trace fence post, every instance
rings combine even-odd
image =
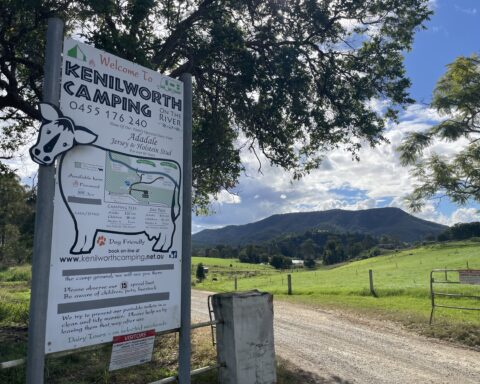
[[[370,293],[373,295],[371,296],[377,297],[377,295],[374,289],[373,276],[373,270],[370,269],[369,272],[369,277]]]
[[[288,289],[288,295],[292,295],[292,287],[291,274],[289,274],[287,275]]]
[[[234,279],[234,288],[236,292],[238,288],[237,276],[235,276]]]
[[[431,303],[432,307],[431,312],[429,324],[431,325],[432,323],[434,311],[435,305],[434,293],[433,286],[434,280],[433,275],[433,271],[431,271],[430,274],[430,285]]]

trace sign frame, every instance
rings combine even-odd
[[[32,290],[30,306],[30,318],[27,365],[27,384],[44,384],[46,318],[48,295],[49,272],[52,240],[53,196],[55,174],[55,165],[40,165],[38,180],[37,216],[35,229],[34,252],[32,263]],[[180,307],[180,329],[171,329],[172,332],[179,331],[179,379],[182,384],[190,384],[190,323],[191,291],[190,282],[191,260],[191,193],[192,171],[191,167],[192,153],[192,87],[190,74],[183,74],[181,78],[184,90],[183,127],[183,166],[184,170],[182,190],[182,249]],[[48,22],[45,68],[45,75],[42,101],[59,107],[60,84],[58,80],[61,70],[61,58],[63,38],[63,21],[57,18],[51,18]]]
[[[181,82],[70,38],[64,39],[60,110],[47,104],[40,104],[43,122],[37,143],[31,150],[32,158],[41,162],[53,162],[58,155],[53,225],[49,296],[47,307],[46,352],[53,353],[109,342],[113,336],[155,328],[158,333],[180,328],[182,244],[181,232],[183,207],[180,203],[182,191],[183,145],[182,93]],[[174,90],[166,89],[164,84],[175,85]],[[129,73],[118,72],[121,68]]]

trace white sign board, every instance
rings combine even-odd
[[[469,284],[480,285],[480,270],[459,270],[459,282],[462,284]]]
[[[145,363],[151,361],[153,351],[155,336],[155,330],[149,330],[128,335],[116,336],[113,339],[112,351],[109,369],[111,371],[136,365]]]
[[[66,39],[64,43],[60,108],[62,116],[45,118],[41,134],[52,136],[40,138],[41,148],[32,150],[44,162],[46,147],[53,159],[65,147],[76,145],[59,157],[57,168],[51,266],[47,318],[46,353],[72,349],[110,341],[114,336],[154,329],[158,331],[180,328],[181,242],[181,207],[183,143],[183,87],[181,82],[71,39]]]

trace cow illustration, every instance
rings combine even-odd
[[[77,125],[52,105],[41,103],[40,108],[43,119],[38,139],[30,151],[33,160],[44,165],[52,164],[59,155],[58,183],[61,196],[73,220],[75,228],[75,238],[70,250],[70,254],[88,254],[97,246],[105,246],[105,237],[96,235],[103,233],[134,235],[144,234],[151,241],[155,241],[151,251],[160,252],[168,252],[172,246],[176,227],[175,222],[180,214],[180,190],[181,170],[179,164],[173,160],[132,156],[98,147],[94,144],[98,136],[87,128]],[[124,238],[125,245],[133,239]]]

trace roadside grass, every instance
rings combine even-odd
[[[26,327],[28,322],[29,300],[30,294],[31,269],[30,265],[21,265],[0,270],[0,327]]]
[[[176,374],[178,367],[177,339],[175,334],[169,334],[156,337],[152,362],[111,372],[108,370],[111,346],[103,346],[99,348],[85,350],[60,357],[47,357],[45,367],[45,382],[51,384],[90,384],[94,383],[115,384],[150,383]],[[216,351],[211,342],[210,329],[203,328],[192,331],[192,369],[214,365],[216,361]],[[277,384],[306,383],[319,383],[312,374],[301,370],[293,364],[280,358],[277,362]],[[9,361],[5,352],[5,344],[13,344],[19,347],[18,356],[26,356],[27,330],[11,329],[0,331],[0,361]],[[25,382],[25,365],[17,367],[0,370],[0,383],[21,384]],[[218,382],[217,376],[218,372],[215,370],[192,377],[192,384],[213,384]]]
[[[256,276],[242,278],[242,274],[238,274],[238,290],[249,290],[254,289],[271,292],[278,299],[307,304],[311,306],[320,306],[360,312],[401,322],[409,327],[427,335],[459,342],[471,346],[480,347],[480,311],[458,310],[435,308],[434,323],[430,328],[428,323],[431,309],[430,288],[430,270],[435,269],[464,269],[468,267],[472,269],[480,269],[480,243],[467,241],[444,244],[434,244],[377,257],[349,263],[330,269],[323,268],[313,271],[298,271],[276,272],[267,266],[255,267]],[[196,284],[196,288],[222,292],[234,290],[235,265],[229,260],[209,259],[201,261],[210,269],[206,280]],[[480,296],[480,285],[435,284],[435,291],[450,293],[460,293]],[[476,299],[441,298],[437,296],[437,304],[480,308],[480,300]],[[373,270],[374,287],[378,297],[372,297],[369,288],[369,269]],[[290,272],[292,279],[293,295],[287,295],[287,276]],[[446,278],[451,281],[458,280],[458,273],[449,273]],[[444,274],[435,274],[435,281],[445,280]],[[225,263],[232,263],[229,273],[225,273]],[[214,273],[217,280],[212,281]]]
[[[0,282],[25,282],[23,281],[29,282],[31,279],[31,268],[30,264],[25,264],[18,266],[0,269]]]
[[[148,383],[156,381],[169,376],[175,375],[178,368],[178,342],[176,334],[169,334],[156,337],[152,361],[148,363],[109,372],[109,362],[111,351],[111,345],[105,345],[98,348],[90,348],[63,356],[56,356],[47,357],[45,365],[45,382],[52,384],[69,384],[74,383],[79,384],[102,383],[117,384]],[[216,352],[211,343],[210,329],[200,329],[192,332],[192,369],[215,364],[216,358]],[[17,345],[21,346],[21,351],[25,357],[26,349],[27,330],[19,331],[18,329],[0,333],[0,341],[1,361],[5,361],[4,344],[17,339]],[[0,370],[0,383],[19,384],[25,382],[25,365],[17,367]],[[207,384],[216,382],[216,372],[199,375],[192,379],[192,384]]]

